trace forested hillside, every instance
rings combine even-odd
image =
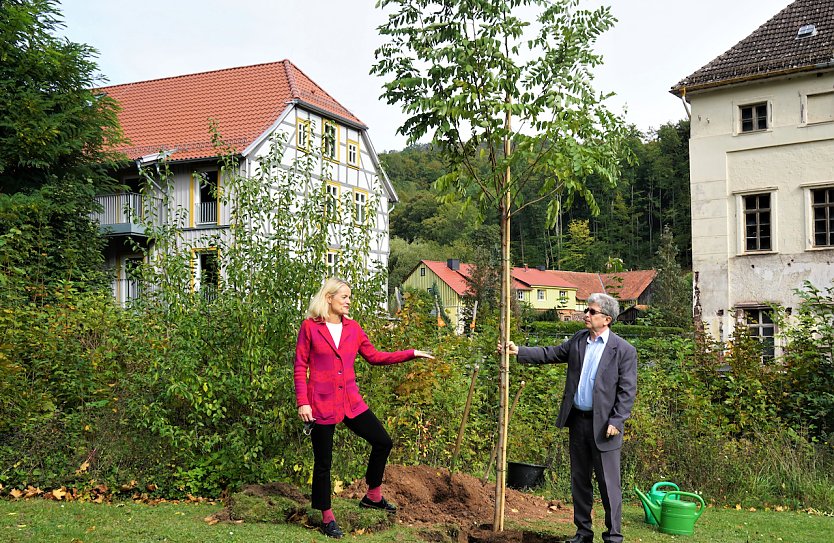
[[[646,269],[654,266],[663,227],[668,226],[672,232],[680,266],[684,269],[691,269],[691,241],[688,146],[689,121],[664,124],[652,134],[645,135],[633,129],[630,144],[635,157],[634,164],[623,164],[623,175],[614,188],[598,178],[589,178],[588,186],[598,210],[597,215],[586,200],[561,201],[562,212],[549,220],[546,209],[549,202],[543,201],[524,209],[512,224],[513,263],[576,271],[607,271],[611,269]],[[432,183],[446,171],[440,155],[427,145],[418,145],[396,152],[383,153],[381,160],[401,199],[390,216],[391,237],[390,284],[396,287],[421,258],[436,259],[455,258],[473,260],[475,249],[498,243],[497,217],[484,217],[480,223],[476,212],[459,201],[441,202]],[[540,187],[530,185],[528,189],[533,195]]]

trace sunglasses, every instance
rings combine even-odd
[[[608,316],[607,314],[599,310],[598,310],[591,308],[585,308],[584,311],[585,314],[589,314],[592,316],[599,314],[605,315]]]

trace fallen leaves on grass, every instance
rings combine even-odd
[[[51,490],[43,494],[43,499],[57,500],[59,501],[64,499],[65,497],[72,498],[72,495],[68,492],[66,488],[62,486],[62,487]]]
[[[202,503],[215,504],[217,500],[195,496],[188,494],[186,499],[175,499],[169,500],[164,498],[154,497],[150,494],[158,490],[158,485],[151,483],[145,485],[147,492],[142,492],[137,488],[138,484],[134,479],[127,483],[111,487],[102,483],[98,484],[94,481],[90,481],[90,488],[68,488],[64,486],[46,490],[29,485],[26,489],[12,488],[8,490],[8,496],[13,499],[28,499],[40,496],[44,499],[56,501],[74,501],[98,503],[110,502],[114,500],[129,499],[136,503],[142,503],[152,505],[156,505],[160,503]]]

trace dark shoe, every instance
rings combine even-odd
[[[593,536],[587,537],[578,534],[571,538],[565,541],[565,543],[593,543]]]
[[[359,503],[359,507],[382,510],[392,514],[397,512],[397,507],[389,502],[383,497],[380,501],[376,502],[372,501],[366,496],[364,496]]]
[[[345,535],[340,528],[335,520],[334,520],[322,525],[322,532],[328,537],[339,539]]]

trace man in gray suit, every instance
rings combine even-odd
[[[571,487],[577,533],[568,543],[593,543],[591,515],[593,500],[592,471],[595,475],[605,512],[606,531],[602,534],[603,542],[619,543],[624,540],[621,532],[622,500],[620,459],[624,422],[630,415],[636,394],[637,374],[637,355],[634,347],[611,331],[609,327],[619,314],[619,303],[607,294],[595,293],[589,297],[584,319],[586,330],[580,331],[559,346],[543,347],[517,347],[512,341],[508,345],[508,354],[517,355],[519,362],[531,364],[567,363],[567,373],[564,393],[556,425],[569,428],[569,445],[571,469]]]

